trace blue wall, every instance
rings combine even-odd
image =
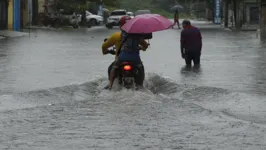
[[[14,0],[13,3],[13,31],[20,31],[20,0]]]

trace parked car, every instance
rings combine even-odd
[[[151,14],[151,11],[149,10],[138,10],[135,12],[135,16],[143,14]]]
[[[127,12],[127,15],[132,18],[134,18],[134,13],[132,12]]]
[[[103,21],[103,17],[98,15],[92,14],[91,12],[87,11],[86,12],[86,22],[88,27],[89,27],[101,24]]]
[[[126,16],[127,16],[127,11],[122,9],[118,10],[115,10],[111,12],[109,17],[107,21],[106,27],[110,29],[114,27],[112,26],[119,26],[119,21],[121,17]]]

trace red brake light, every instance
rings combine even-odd
[[[125,65],[124,68],[125,71],[127,71],[131,70],[131,66],[129,65]]]

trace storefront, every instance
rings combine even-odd
[[[0,0],[0,30],[4,30],[7,29],[8,21],[8,0]]]
[[[22,27],[26,25],[30,22],[31,22],[32,14],[32,1],[30,0],[7,0],[6,2],[8,3],[6,9],[7,7],[7,22],[6,22],[8,30],[15,31],[20,31]],[[3,0],[0,0],[1,1]],[[2,21],[1,22],[2,24]]]
[[[257,4],[254,0],[253,4],[252,2],[249,2],[245,3],[245,16],[244,20],[245,18],[244,22],[248,24],[259,24],[259,11],[258,2]]]

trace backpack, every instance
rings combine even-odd
[[[152,39],[153,36],[152,33],[140,33],[142,34],[138,33],[127,33],[125,31],[122,31],[121,36],[122,41],[121,45],[118,50],[118,53],[117,54],[119,55],[121,51],[121,49],[124,45],[128,38],[130,38],[134,40],[135,39],[142,39],[142,38],[146,40],[151,39]],[[124,35],[126,33],[126,36],[124,39],[122,35]]]

